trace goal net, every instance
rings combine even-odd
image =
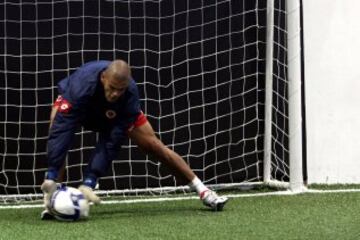
[[[197,1],[183,0],[130,0],[86,1],[75,0],[31,1],[4,0],[0,4],[0,124],[0,196],[7,196],[29,194],[38,196],[47,166],[46,147],[51,106],[57,95],[57,83],[88,61],[124,59],[132,66],[132,74],[138,84],[143,109],[158,136],[165,144],[183,157],[201,180],[214,187],[263,182],[265,79],[267,0],[248,1],[244,0]],[[274,29],[273,80],[272,150],[271,177],[283,181],[289,181],[287,82],[285,8],[285,0],[276,0],[275,5]],[[121,148],[118,159],[114,160],[107,175],[99,180],[100,190],[139,191],[147,190],[165,192],[169,189],[182,189],[183,183],[179,183],[163,165],[141,153],[133,143],[127,142]],[[90,157],[97,139],[97,134],[78,128],[73,146],[66,157],[65,184],[78,185],[83,179],[83,171]]]

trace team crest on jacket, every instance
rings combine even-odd
[[[108,119],[112,119],[116,117],[116,112],[113,110],[107,110],[105,113],[105,114]]]

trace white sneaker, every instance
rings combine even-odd
[[[92,188],[85,185],[81,185],[77,188],[84,194],[85,197],[89,202],[93,202],[95,204],[100,204],[101,200],[100,199],[94,192]]]
[[[213,191],[209,190],[205,190],[200,194],[200,198],[202,201],[204,205],[209,207],[214,211],[222,211],[224,206],[227,202],[229,200],[227,197],[223,196],[219,196]]]

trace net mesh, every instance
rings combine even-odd
[[[82,64],[96,59],[109,60],[120,58],[126,60],[132,67],[132,74],[138,84],[143,109],[158,136],[165,144],[183,157],[201,180],[208,184],[254,182],[262,180],[262,169],[264,118],[266,0],[248,1],[244,0],[194,1],[186,0],[148,1],[126,0],[100,1],[25,1],[5,0],[0,3],[0,60],[0,145],[2,149],[0,163],[0,194],[40,193],[40,188],[47,167],[46,146],[51,106],[57,95],[57,82],[68,76]],[[119,158],[114,160],[107,175],[100,179],[100,189],[142,189],[181,185],[163,165],[143,154],[130,142],[126,142],[119,153]],[[285,53],[284,1],[276,1],[275,31],[274,74],[273,173],[275,178],[286,179],[288,169],[287,133],[286,76]],[[97,139],[97,135],[79,128],[74,143],[66,159],[66,184],[79,184],[83,178],[83,172]]]

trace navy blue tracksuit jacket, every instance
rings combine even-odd
[[[56,172],[61,168],[68,150],[70,148],[76,128],[80,125],[87,129],[94,131],[99,132],[100,136],[93,155],[89,162],[86,173],[97,177],[105,173],[111,162],[115,158],[120,145],[126,134],[127,129],[133,125],[141,115],[144,117],[141,111],[138,90],[135,82],[132,78],[129,85],[125,93],[114,103],[107,102],[104,93],[103,85],[100,80],[101,73],[106,69],[111,62],[109,61],[94,61],[85,64],[79,68],[72,74],[58,83],[58,88],[59,96],[55,104],[59,107],[49,134],[48,145],[48,162],[49,172]]]

